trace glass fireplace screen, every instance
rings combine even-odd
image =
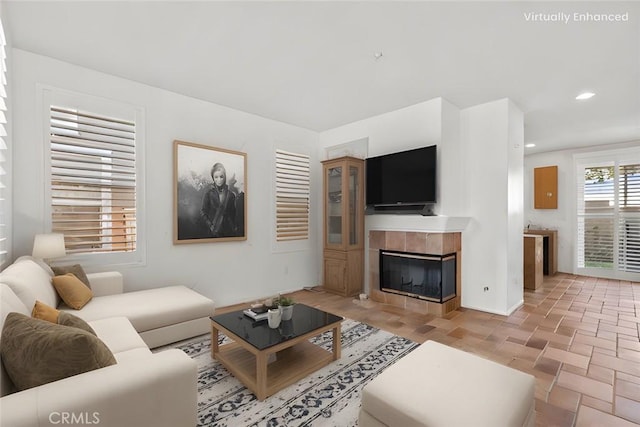
[[[456,254],[438,255],[431,255],[382,250],[380,250],[380,290],[409,296],[435,302],[442,303],[456,296]]]

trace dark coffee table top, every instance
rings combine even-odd
[[[269,328],[267,320],[255,321],[243,313],[243,310],[212,316],[210,319],[260,350],[273,346],[287,340],[301,336],[315,330],[343,320],[344,318],[303,304],[294,304],[292,320],[281,321],[278,328]]]

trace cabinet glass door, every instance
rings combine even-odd
[[[359,242],[357,217],[358,219],[358,204],[361,202],[358,200],[359,188],[360,185],[359,180],[359,168],[350,165],[349,170],[348,188],[349,194],[349,212],[348,217],[349,227],[349,245],[357,245]]]
[[[340,245],[342,242],[342,166],[332,167],[327,169],[327,213],[326,217],[327,223],[327,243]]]

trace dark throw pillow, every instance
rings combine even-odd
[[[0,353],[5,370],[18,390],[23,390],[93,370],[113,365],[116,361],[112,353],[102,341],[90,333],[80,329],[51,323],[46,321],[29,317],[19,313],[12,312],[6,317],[0,341]]]
[[[92,334],[92,335],[97,336],[97,335],[91,326],[87,322],[80,318],[68,312],[64,311],[60,311],[57,322],[57,324],[81,329]]]

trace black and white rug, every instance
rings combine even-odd
[[[418,344],[406,339],[347,318],[342,325],[342,349],[341,358],[261,402],[219,363],[210,358],[210,336],[205,335],[167,347],[179,348],[193,358],[198,363],[198,425],[235,427],[250,426],[356,426],[360,404],[360,395],[362,387],[387,367],[413,350]],[[312,339],[314,343],[327,349],[331,348],[331,331]],[[226,342],[226,337],[221,337],[220,343]]]

